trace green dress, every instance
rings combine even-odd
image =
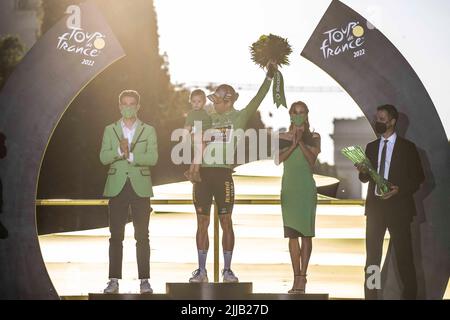
[[[282,179],[281,202],[285,238],[310,237],[315,237],[315,221],[317,201],[317,193],[316,186],[311,169],[300,147],[297,147],[290,156],[284,163],[284,169]]]

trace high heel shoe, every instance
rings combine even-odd
[[[304,275],[297,275],[296,274],[294,283],[298,283],[298,287],[297,288],[293,288],[287,292],[290,294],[304,294],[305,292],[306,285],[307,281],[306,274]]]

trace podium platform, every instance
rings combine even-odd
[[[166,294],[173,299],[182,300],[243,300],[248,299],[248,296],[252,294],[253,288],[253,284],[249,282],[244,282],[240,283],[166,283]]]
[[[329,295],[327,294],[299,294],[277,293],[253,293],[246,299],[253,300],[329,300]]]
[[[89,300],[329,300],[329,294],[298,294],[276,293],[253,293],[253,284],[250,282],[243,282],[241,283],[166,283],[166,294],[134,294],[130,293],[118,294],[89,294]]]

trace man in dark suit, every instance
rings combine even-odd
[[[416,274],[413,256],[410,225],[414,216],[417,215],[413,196],[425,179],[419,156],[415,144],[398,136],[395,131],[399,113],[393,105],[384,105],[377,108],[376,124],[375,129],[380,138],[368,144],[366,148],[366,154],[373,167],[377,168],[377,172],[392,184],[388,193],[382,194],[363,165],[356,165],[360,173],[359,178],[364,183],[369,182],[365,211],[366,217],[366,248],[367,256],[365,268],[366,279],[365,284],[365,299],[376,299],[380,288],[372,288],[367,281],[371,275],[367,270],[372,270],[373,266],[380,268],[384,238],[386,230],[388,228],[395,253],[399,273],[403,287],[403,298],[410,300],[417,298],[417,287]]]

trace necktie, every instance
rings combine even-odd
[[[385,168],[386,156],[387,150],[387,146],[388,140],[384,140],[384,145],[382,151],[380,163],[380,168],[379,172],[380,176],[384,178]],[[381,194],[381,190],[377,184],[377,194]]]

